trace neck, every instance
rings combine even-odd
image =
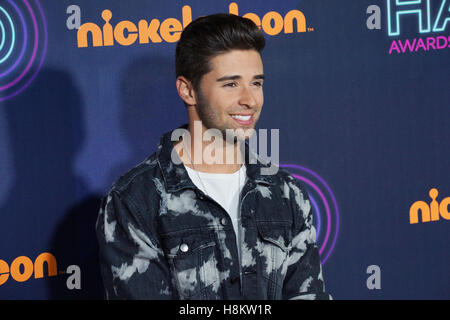
[[[174,147],[178,154],[184,165],[197,171],[209,173],[233,173],[240,169],[243,163],[243,155],[241,151],[239,139],[236,143],[227,141],[221,137],[208,139],[204,133],[208,129],[201,124],[201,131],[198,125],[189,124],[188,130],[190,134],[183,137],[183,139],[174,143]]]

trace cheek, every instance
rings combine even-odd
[[[210,103],[210,104],[219,109],[228,102],[232,100],[233,99],[233,95],[228,92],[227,92],[220,90],[211,90],[208,95],[207,97]]]
[[[261,108],[264,102],[264,95],[262,90],[256,94],[255,97],[257,101],[257,103],[259,107],[260,108]]]
[[[235,107],[238,103],[238,99],[235,94],[227,93],[223,93],[215,96],[213,101],[213,105],[217,111],[218,112],[222,113],[226,113],[235,108]]]

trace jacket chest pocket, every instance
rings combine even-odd
[[[290,248],[291,238],[291,231],[290,227],[287,223],[261,222],[257,221],[257,228],[258,233],[257,244],[257,249],[259,253],[262,277],[267,280],[268,290],[268,295],[269,299],[278,299],[281,294],[281,289],[285,275],[286,275],[288,258],[291,247]]]
[[[210,299],[216,296],[220,282],[216,255],[216,245],[214,233],[211,231],[194,230],[189,232],[184,231],[162,236],[163,247],[171,268],[173,285],[177,288],[180,299]]]

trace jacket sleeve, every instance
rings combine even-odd
[[[319,250],[316,244],[316,230],[312,223],[313,216],[309,199],[305,190],[299,182],[290,176],[288,184],[290,188],[290,195],[291,205],[293,209],[294,223],[294,231],[287,263],[287,270],[282,291],[283,299],[297,300],[298,299],[327,300],[332,298],[325,290],[319,253]]]
[[[99,245],[100,266],[105,290],[106,299],[172,299],[174,294],[172,287],[169,267],[155,233],[151,231],[148,226],[144,225],[142,216],[138,208],[130,198],[125,201],[118,192],[112,190],[103,200],[96,223],[96,232]]]

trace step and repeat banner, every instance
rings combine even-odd
[[[219,12],[230,13],[250,18],[264,31],[267,43],[262,55],[266,80],[264,86],[265,102],[257,128],[279,129],[279,163],[306,187],[311,197],[326,289],[336,299],[450,299],[450,212],[450,147],[449,143],[450,95],[450,0],[369,0],[202,1],[40,0],[1,0],[0,9],[0,299],[104,299],[99,269],[95,223],[101,199],[117,178],[155,151],[160,135],[187,122],[187,114],[175,88],[174,53],[182,30],[197,17]]]

